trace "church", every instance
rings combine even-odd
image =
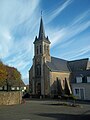
[[[45,35],[44,25],[43,24],[43,20],[42,16],[41,16],[39,32],[39,35],[35,37],[35,39],[33,43],[34,45],[34,52],[33,63],[29,71],[29,80],[30,92],[33,94],[31,95],[46,96],[52,97],[56,95],[63,95],[67,94],[68,95],[72,94],[73,90],[72,85],[71,87],[72,80],[77,79],[75,78],[79,76],[73,76],[73,73],[75,73],[75,71],[80,71],[84,70],[84,72],[87,68],[88,60],[89,62],[88,58],[80,60],[70,61],[69,61],[62,59],[54,57],[50,55],[50,45],[51,43],[48,37],[48,36]]]

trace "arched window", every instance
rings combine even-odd
[[[41,67],[42,66],[38,65],[36,67],[36,76],[39,76],[37,77],[41,76]]]
[[[42,53],[42,46],[40,44],[40,53]]]
[[[36,71],[37,77],[39,74],[39,66],[37,66]]]
[[[46,45],[44,45],[44,53],[46,53]]]
[[[47,52],[49,55],[49,46],[47,46]]]
[[[37,53],[38,55],[38,45],[36,49]]]

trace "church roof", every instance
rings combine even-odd
[[[37,35],[34,42],[34,45],[37,41],[38,42],[44,41],[50,44],[50,42],[48,37],[49,36],[45,37],[45,32],[43,22],[42,16],[41,15],[40,25],[38,38]]]
[[[76,60],[72,61],[68,61],[68,66],[72,72],[75,71],[80,71],[88,69],[87,68],[88,58],[84,59]]]
[[[63,59],[52,57],[51,58],[51,62],[47,61],[47,63],[46,63],[50,70],[53,71],[59,71],[57,72],[61,71],[59,72],[66,72],[64,71],[68,72],[71,71],[69,72],[81,71],[85,71],[87,68],[88,58],[84,59],[76,60],[72,61],[68,61]]]
[[[69,72],[68,66],[67,65],[67,61],[59,58],[51,57],[51,62],[47,61],[46,63],[50,70],[56,72],[54,71],[63,72]]]
[[[41,39],[45,38],[45,32],[43,22],[42,18],[41,16],[40,26],[39,33],[39,37],[37,38]]]

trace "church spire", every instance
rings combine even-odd
[[[39,33],[39,37],[37,38],[41,39],[45,38],[45,33],[43,23],[42,15],[42,11],[41,10],[41,15],[40,26]]]

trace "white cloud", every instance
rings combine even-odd
[[[64,37],[68,36],[67,37],[67,40],[73,37],[87,29],[89,26],[90,28],[90,21],[85,21],[85,22],[80,24],[69,26],[66,28],[66,32],[67,31],[65,36]]]
[[[77,49],[74,53],[74,51],[72,51],[72,56],[74,57],[70,57],[70,59],[74,59],[78,58],[78,57],[83,55],[86,54],[88,53],[86,52],[90,52],[90,46],[88,46],[86,47],[81,49]],[[70,53],[69,54],[70,56]]]
[[[6,28],[2,28],[1,26],[0,33],[0,58],[2,58],[8,55],[6,54],[9,54],[10,48],[11,48],[13,44],[13,40],[11,39],[12,37],[10,31]]]
[[[6,57],[12,55],[10,54],[15,53],[21,49],[26,49],[27,52],[28,48],[30,51],[29,43],[29,39],[31,42],[32,38],[32,33],[31,33],[32,29],[35,29],[34,22],[35,24],[35,18],[37,15],[38,10],[37,5],[38,5],[40,0],[35,0],[29,1],[30,0],[25,1],[23,0],[21,1],[15,0],[11,1],[13,0],[6,1],[8,0],[1,0],[0,3],[0,16],[3,16],[0,19],[0,53],[3,53],[1,54],[3,55],[0,54],[0,57],[4,58],[6,55]],[[18,36],[21,31],[25,32],[23,33],[28,32],[26,33],[31,35],[26,36],[22,34],[21,33],[22,38],[19,38],[18,42],[16,42],[18,38]],[[26,43],[24,39],[23,41],[23,38],[26,39],[27,42]],[[12,49],[12,50],[10,53],[9,50],[10,50]],[[15,34],[14,36],[14,32],[16,32]],[[14,49],[13,47],[14,44]],[[24,42],[21,42],[22,41]]]
[[[84,36],[83,33],[80,38],[80,39],[81,40],[77,39],[78,43],[77,41],[77,47],[75,47],[74,46],[74,42],[76,46],[76,37],[82,33],[84,31],[90,28],[90,18],[89,13],[90,15],[90,10],[88,10],[86,11],[78,16],[77,16],[73,19],[71,23],[66,26],[61,27],[63,28],[55,27],[48,27],[48,28],[47,32],[50,38],[51,42],[51,48],[55,48],[56,47],[58,49],[63,49],[61,48],[62,46],[65,50],[63,51],[66,52],[61,55],[57,55],[60,56],[62,56],[62,58],[67,59],[73,59],[77,58],[76,59],[80,57],[81,56],[85,57],[83,56],[87,55],[85,56],[89,57],[88,54],[90,51],[90,46],[87,46],[90,42],[89,43],[90,38],[88,34]],[[81,41],[82,43],[86,41],[87,43],[82,45],[82,47],[80,44],[80,46],[79,45]],[[73,49],[71,48],[70,50],[70,46],[72,47],[73,45]],[[78,46],[80,47],[78,48],[78,47]]]
[[[62,45],[58,48],[62,50],[63,48],[64,50],[63,54],[60,55],[61,57],[69,60],[83,58],[86,56],[87,57],[89,57],[90,49],[90,45],[88,44],[90,37],[90,35],[88,38],[87,35],[88,34],[78,37],[80,38],[71,39],[71,40],[66,42],[62,44],[60,44]],[[64,45],[65,43],[65,47]]]
[[[8,1],[6,0],[1,0],[0,3],[0,16],[2,16],[0,20],[1,23],[6,24],[10,27],[11,25],[11,27],[21,23],[28,19],[31,15],[32,17],[32,15],[37,7],[37,4],[38,6],[40,0],[29,0],[31,1],[27,0],[26,1],[24,0],[12,0],[14,1],[10,0]]]
[[[73,20],[72,25],[78,24],[82,23],[85,19],[85,18],[89,17],[90,13],[90,10],[88,10],[78,16]]]
[[[56,18],[65,8],[71,4],[73,0],[68,0],[65,2],[56,9],[50,13],[48,20],[48,22],[52,21],[54,18],[55,20],[55,16]]]
[[[0,3],[0,17],[1,15],[0,22],[0,58],[7,64],[11,66],[17,67],[21,72],[23,74],[25,72],[22,72],[27,66],[29,66],[32,60],[31,58],[33,55],[33,47],[32,45],[34,40],[33,36],[36,35],[32,32],[34,31],[35,33],[36,31],[37,22],[36,19],[38,15],[39,5],[40,0],[12,0],[14,1],[10,0],[8,1],[6,0],[1,0]]]
[[[58,29],[52,28],[49,27],[47,30],[47,32],[50,38],[51,42],[51,47],[53,47],[57,44],[58,44],[59,41],[60,43],[65,34],[65,29],[64,28],[60,29],[56,28]],[[53,34],[52,35],[52,33],[53,33]]]
[[[74,22],[73,20],[70,25],[69,23],[65,28],[65,26],[60,29],[61,28],[53,28],[49,27],[47,33],[48,31],[49,36],[50,34],[50,38],[52,42],[51,48],[52,47],[53,47],[57,45],[58,44],[63,41],[64,42],[69,41],[67,40],[74,39],[72,38],[84,31],[90,27],[90,20],[87,19],[88,15],[87,13],[90,11],[86,11],[86,12],[80,15],[80,20],[78,16],[77,19],[75,17]],[[75,21],[76,19],[76,23]]]

